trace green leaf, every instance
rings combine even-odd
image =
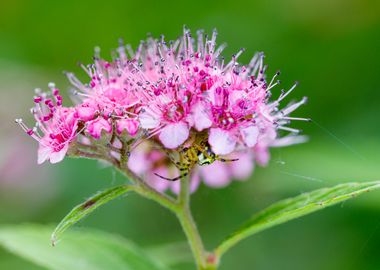
[[[55,229],[51,237],[51,239],[53,246],[56,244],[60,237],[63,233],[65,231],[70,227],[82,219],[92,212],[100,206],[124,194],[132,189],[132,186],[122,185],[120,186],[116,186],[100,192],[91,197],[83,203],[77,206],[70,211],[58,225]]]
[[[151,257],[159,261],[165,265],[170,266],[177,265],[183,263],[193,263],[193,256],[189,244],[186,242],[179,242],[177,243],[172,243],[164,244],[146,248],[146,252],[148,252]]]
[[[272,227],[314,212],[355,197],[361,194],[380,188],[380,181],[375,181],[373,182],[351,183],[347,183],[328,188],[323,188],[288,199],[280,201],[254,215],[248,222],[233,233],[224,240],[222,242],[216,250],[217,254],[221,255],[237,243],[245,238]]]
[[[65,241],[56,247],[52,247],[49,242],[51,227],[39,225],[14,225],[10,226],[0,226],[0,245],[11,252],[38,265],[51,270],[66,270],[70,269],[91,270],[168,270],[159,263],[153,260],[150,255],[130,241],[118,236],[94,230],[88,229],[84,231],[70,231],[65,234]]]

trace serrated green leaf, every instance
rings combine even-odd
[[[380,181],[375,181],[373,182],[351,183],[347,183],[328,188],[324,188],[307,193],[302,194],[293,198],[287,199],[276,203],[254,215],[249,221],[225,239],[222,242],[216,250],[217,254],[220,256],[237,243],[245,238],[272,227],[322,209],[355,197],[361,194],[380,188]]]
[[[47,226],[37,225],[14,225],[10,226],[0,226],[0,245],[11,252],[38,265],[51,270],[66,270],[70,269],[91,270],[169,270],[159,263],[152,259],[149,254],[135,244],[121,237],[107,233],[89,229],[78,231],[70,231],[65,234],[65,241],[56,247],[52,247],[49,242],[49,238],[52,228]]]
[[[58,225],[55,229],[51,237],[52,244],[55,245],[64,231],[65,231],[70,227],[88,215],[100,206],[122,195],[131,190],[131,186],[125,185],[113,187],[103,191],[99,192],[85,201],[85,202],[77,206],[70,211],[63,219]]]

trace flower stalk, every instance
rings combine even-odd
[[[135,174],[126,166],[124,166],[128,159],[128,153],[123,153],[118,161],[109,155],[105,155],[100,147],[88,147],[81,145],[82,150],[78,149],[70,153],[71,157],[94,159],[99,160],[103,160],[112,164],[128,179],[134,184],[130,189],[148,199],[155,201],[175,214],[186,236],[193,254],[198,270],[217,270],[218,259],[214,254],[210,254],[206,251],[202,240],[191,212],[190,203],[190,188],[189,177],[184,177],[180,180],[181,184],[180,192],[176,201],[164,193],[160,193],[150,186],[140,177]]]
[[[206,257],[207,253],[204,247],[204,245],[192,215],[190,205],[190,200],[189,177],[183,177],[181,180],[181,187],[180,192],[176,201],[165,194],[157,192],[157,191],[148,185],[139,177],[129,170],[128,168],[124,169],[119,167],[118,169],[129,179],[136,184],[133,190],[144,197],[155,201],[171,211],[175,214],[179,221],[186,236],[193,254],[198,270],[210,270],[217,269],[215,264],[211,264],[208,262]]]
[[[189,242],[192,251],[196,262],[199,269],[204,269],[206,261],[205,256],[206,254],[204,246],[196,225],[191,212],[190,205],[189,177],[183,177],[181,180],[181,188],[180,193],[178,197],[179,210],[176,214],[185,233]]]
[[[198,270],[215,269],[217,268],[208,268],[206,261],[206,252],[200,235],[190,209],[190,201],[189,178],[185,176],[181,181],[181,189],[176,202],[170,197],[157,191],[144,183],[145,182],[127,169],[123,171],[126,176],[134,182],[138,183],[135,188],[134,191],[147,198],[157,202],[174,213],[178,219],[186,236],[193,254]]]

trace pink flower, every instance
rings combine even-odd
[[[112,131],[112,127],[110,123],[106,119],[102,118],[98,118],[88,123],[87,127],[87,131],[90,135],[96,139],[100,139],[102,134],[102,132],[110,134]]]
[[[123,134],[121,133],[125,130],[130,136],[134,136],[137,134],[139,126],[139,122],[135,119],[131,119],[127,118],[125,119],[121,119],[116,121],[116,129],[118,134]]]
[[[132,78],[135,83],[136,87],[140,87],[144,93],[142,96],[142,109],[139,115],[141,127],[149,130],[151,136],[157,136],[161,142],[166,148],[174,149],[185,143],[189,136],[192,127],[194,127],[199,131],[211,126],[211,121],[202,115],[205,104],[203,95],[213,84],[213,77],[211,74],[217,66],[213,62],[215,59],[209,55],[204,55],[203,48],[199,47],[197,52],[193,46],[189,32],[185,29],[185,34],[182,40],[172,45],[168,46],[163,39],[159,40],[149,38],[145,46],[141,46],[132,61],[141,62],[140,67],[134,67]]]
[[[95,49],[94,64],[82,67],[89,76],[89,83],[83,83],[71,73],[66,74],[75,89],[73,98],[76,104],[74,108],[62,108],[62,99],[54,85],[50,85],[52,92],[52,99],[45,94],[37,93],[35,100],[36,106],[33,110],[36,116],[37,126],[32,129],[27,128],[20,119],[18,121],[25,131],[40,142],[39,162],[49,159],[52,163],[61,161],[79,133],[81,138],[76,145],[82,150],[93,151],[102,143],[110,149],[107,158],[111,157],[119,161],[125,151],[132,151],[129,163],[129,168],[143,177],[148,184],[162,192],[169,189],[176,193],[179,189],[179,182],[170,182],[160,178],[156,174],[169,179],[177,178],[180,174],[177,167],[181,167],[182,173],[191,175],[191,187],[194,192],[201,181],[212,187],[223,187],[235,178],[239,179],[248,178],[256,163],[263,166],[267,165],[270,159],[270,148],[284,146],[303,142],[307,139],[299,134],[299,130],[288,126],[292,120],[308,121],[309,119],[290,116],[297,108],[306,103],[306,98],[285,106],[280,105],[295,88],[297,83],[286,91],[282,91],[278,98],[271,99],[273,88],[279,84],[277,72],[271,79],[267,80],[263,53],[257,53],[247,65],[242,65],[237,62],[244,49],[239,50],[229,61],[224,61],[221,55],[225,45],[217,46],[216,40],[217,34],[215,30],[209,38],[199,31],[195,40],[188,29],[184,29],[183,36],[176,41],[167,43],[163,36],[159,39],[149,38],[134,51],[127,49],[122,43],[115,53],[112,63],[100,58],[100,48]],[[167,153],[176,157],[183,164],[175,165]],[[234,156],[238,161],[228,162],[220,162]],[[100,141],[91,146],[94,140]],[[38,128],[44,134],[39,135]]]
[[[135,136],[139,130],[139,123],[137,118],[140,107],[140,98],[137,94],[137,89],[131,89],[129,80],[130,74],[129,67],[118,62],[110,63],[99,58],[99,50],[96,49],[95,64],[90,66],[83,67],[91,79],[90,84],[83,84],[75,77],[73,73],[67,73],[67,77],[76,89],[74,92],[77,104],[76,109],[77,116],[85,123],[87,132],[97,139],[100,139],[100,133],[103,129],[106,133],[112,133],[113,123],[116,128],[116,132],[120,134],[125,130],[129,136]]]
[[[158,87],[153,90],[153,97],[149,96],[145,102],[146,104],[142,109],[139,116],[140,123],[142,128],[151,130],[151,135],[157,135],[164,146],[170,149],[174,149],[183,144],[188,139],[190,131],[191,125],[189,118],[191,110],[193,95],[185,87],[183,90],[179,89],[179,85],[168,79],[165,84],[160,83]]]
[[[85,122],[92,120],[96,117],[97,110],[96,105],[86,102],[75,107],[76,115],[76,117]]]
[[[16,121],[28,134],[39,142],[38,157],[38,163],[40,164],[47,160],[48,160],[52,163],[60,162],[65,156],[69,148],[71,142],[76,138],[78,126],[78,120],[75,116],[75,110],[72,108],[68,108],[62,107],[62,98],[53,84],[49,84],[52,91],[52,95],[51,99],[46,93],[41,93],[38,89],[34,101],[36,105],[32,110],[36,120],[36,126],[31,129],[26,126],[21,119],[17,119]]]
[[[285,127],[290,119],[288,115],[304,102],[304,100],[283,110],[279,110],[279,104],[294,88],[283,94],[274,102],[269,101],[271,89],[279,83],[275,80],[277,73],[269,83],[265,80],[265,68],[262,53],[255,54],[248,66],[240,66],[237,61],[244,50],[242,48],[227,64],[219,59],[224,46],[217,47],[216,40],[217,34],[215,30],[209,40],[202,32],[198,33],[196,45],[188,29],[184,29],[184,36],[173,43],[167,44],[163,37],[157,40],[152,38],[141,44],[136,51],[127,53],[122,46],[117,51],[119,57],[113,62],[108,62],[99,58],[99,48],[95,52],[95,64],[84,68],[92,80],[87,84],[83,84],[72,74],[68,72],[68,78],[78,90],[77,93],[82,99],[83,104],[77,106],[78,116],[84,121],[92,120],[96,117],[119,119],[116,125],[118,134],[123,129],[132,137],[138,132],[137,127],[148,130],[149,134],[148,139],[155,136],[167,149],[175,149],[185,144],[192,133],[206,130],[209,134],[209,142],[216,155],[226,155],[243,148],[255,148],[259,142],[262,148],[268,148],[276,138],[278,129],[286,130],[294,133],[298,130]],[[274,131],[276,135],[271,142],[261,142],[260,138],[266,137],[268,130]]]

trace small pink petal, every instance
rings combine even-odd
[[[38,150],[38,164],[41,164],[46,161],[49,157],[52,151],[52,149],[50,147],[40,144]]]
[[[76,116],[80,119],[84,121],[89,121],[94,119],[96,110],[94,108],[90,107],[88,107],[80,106],[76,108]]]
[[[193,171],[190,178],[190,192],[192,193],[196,191],[199,186],[200,182],[200,176],[198,171]],[[179,180],[171,183],[171,189],[175,194],[179,194],[180,190],[181,183],[182,179]]]
[[[230,177],[228,168],[226,164],[218,161],[215,162],[211,164],[200,168],[203,180],[206,185],[213,187],[224,187],[228,185],[230,183],[231,179]]]
[[[133,151],[132,151],[130,156],[128,160],[128,168],[133,172],[139,175],[141,175],[146,172],[149,168],[149,161],[148,161],[146,156],[144,150],[141,150],[138,148]]]
[[[194,124],[196,130],[201,131],[204,129],[211,127],[212,123],[212,122],[209,116],[206,111],[206,109],[203,104],[199,102],[193,108],[192,113]]]
[[[181,179],[177,181],[171,183],[170,187],[173,193],[175,194],[179,194],[180,192]]]
[[[209,138],[209,142],[211,146],[214,153],[218,155],[225,155],[231,153],[234,149],[236,144],[236,140],[233,137],[229,131],[223,130],[219,128],[212,128],[210,129]]]
[[[109,88],[105,91],[104,92],[104,96],[111,100],[112,101],[119,101],[119,102],[124,100],[125,99],[127,95],[127,91],[123,90],[119,88],[111,88],[113,87]]]
[[[199,186],[200,182],[200,176],[198,172],[196,171],[193,172],[195,173],[192,173],[190,180],[190,192],[192,193],[196,191]]]
[[[175,149],[186,141],[189,135],[189,128],[187,124],[183,122],[179,122],[177,123],[169,124],[164,127],[161,131],[159,137],[160,141],[164,144],[165,147],[171,149]]]
[[[171,183],[170,181],[163,179],[154,174],[155,173],[165,177],[168,177],[168,169],[165,167],[159,167],[152,172],[152,171],[148,172],[145,177],[148,184],[155,189],[160,192],[164,192],[167,188],[168,189]]]
[[[151,129],[155,128],[159,126],[160,122],[155,116],[150,113],[145,111],[145,112],[139,114],[139,120],[142,128],[147,129]]]
[[[117,148],[121,149],[122,147],[122,142],[118,139],[116,137],[112,145]]]
[[[135,136],[138,130],[139,124],[139,123],[137,120],[133,119],[121,119],[116,122],[116,129],[118,133],[119,134],[120,134],[125,130],[127,131],[129,135],[134,136]]]
[[[112,127],[110,123],[106,120],[103,118],[98,118],[98,119],[91,121],[87,127],[87,130],[90,135],[97,139],[98,139],[101,137],[102,131],[105,131],[107,133],[111,133],[112,131]]]
[[[249,178],[251,176],[254,169],[254,165],[255,165],[252,154],[250,153],[239,153],[241,154],[234,155],[233,159],[234,158],[238,158],[238,160],[233,162],[229,162],[230,166],[232,177],[238,180],[245,180]]]
[[[67,143],[63,148],[59,151],[58,152],[54,151],[50,154],[50,161],[52,164],[57,163],[63,160],[68,150],[69,146]]]
[[[270,154],[268,148],[269,147],[257,145],[256,146],[254,149],[255,160],[256,160],[258,164],[262,166],[266,166],[269,162],[270,158]]]
[[[120,160],[121,156],[120,152],[118,152],[111,150],[110,153],[110,155],[118,160]]]
[[[256,145],[259,133],[259,129],[255,126],[252,125],[241,129],[240,131],[242,136],[245,143],[248,147],[252,147]]]

